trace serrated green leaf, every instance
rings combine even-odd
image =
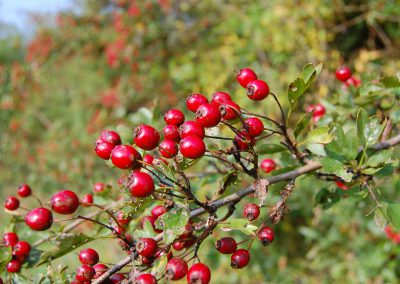
[[[309,133],[305,141],[304,140],[301,144],[305,143],[310,144],[327,144],[331,142],[333,140],[334,136],[330,133],[329,132],[329,127],[325,126],[313,130],[310,132]]]
[[[311,122],[312,114],[313,113],[309,112],[307,113],[299,119],[295,127],[294,132],[294,136],[297,138],[306,128],[310,123]]]
[[[347,172],[346,169],[345,165],[338,161],[327,157],[323,157],[321,160],[321,163],[323,167],[323,171],[329,174],[334,174],[339,177],[343,179],[344,181],[349,182],[352,180],[352,174]]]
[[[377,117],[373,118],[368,118],[367,112],[362,108],[360,108],[357,114],[357,119],[356,123],[357,125],[357,135],[360,142],[364,147],[364,148],[375,144],[378,140],[384,129],[386,125],[386,118],[383,124],[379,124],[379,120]]]
[[[135,232],[135,237],[140,238],[154,238],[157,234],[154,230],[152,225],[149,220],[145,220],[143,223],[143,229],[136,229]],[[156,227],[157,229],[157,226]]]
[[[392,160],[393,154],[393,149],[391,148],[392,149],[388,149],[376,152],[376,153],[369,157],[365,164],[366,166],[371,167],[377,167],[392,163],[394,161]]]
[[[396,230],[400,230],[400,203],[389,203],[387,207],[387,213],[389,221],[393,226]]]
[[[335,127],[333,134],[335,137],[332,142],[325,146],[325,150],[328,156],[334,159],[341,161],[341,162],[354,160],[357,157],[359,145],[357,136],[355,128],[349,129],[345,134],[342,127],[338,126],[339,127]]]
[[[230,219],[229,221],[222,223],[224,224],[219,224],[218,227],[225,231],[235,230],[239,230],[247,235],[252,235],[254,236],[257,229],[257,227],[249,223],[249,220],[245,219]]]
[[[287,151],[287,148],[284,146],[280,144],[270,144],[265,143],[263,144],[257,145],[255,149],[258,155],[272,154],[281,152],[286,151]]]
[[[293,106],[297,103],[298,99],[302,96],[307,89],[307,87],[305,83],[302,78],[297,78],[296,80],[291,83],[290,84],[288,88],[288,98],[291,105],[292,106]]]
[[[163,229],[163,240],[167,245],[173,242],[177,236],[181,235],[184,231],[190,216],[188,210],[184,208],[177,208],[169,211],[157,219],[156,224],[157,228]]]
[[[0,274],[3,272],[7,264],[12,258],[12,248],[10,247],[0,247]]]

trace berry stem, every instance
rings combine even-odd
[[[232,138],[217,136],[213,136],[205,135],[205,138],[217,139],[224,140],[228,140],[232,141],[233,140]]]

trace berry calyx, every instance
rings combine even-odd
[[[234,253],[237,249],[237,244],[235,240],[233,238],[229,237],[224,237],[219,240],[216,241],[215,244],[216,249],[223,254],[230,254]]]
[[[246,203],[243,209],[243,213],[244,217],[245,217],[250,221],[256,220],[259,217],[260,213],[260,209],[258,205],[253,203],[248,203],[247,205]]]
[[[21,184],[23,185],[19,185],[18,188],[17,192],[18,196],[22,197],[22,198],[30,196],[32,191],[29,185],[25,184]]]
[[[87,282],[91,280],[94,276],[96,272],[92,266],[84,264],[84,265],[81,266],[77,268],[76,273],[76,279],[82,282]]]
[[[186,100],[186,105],[189,110],[193,112],[196,112],[199,106],[203,104],[208,103],[208,100],[204,95],[200,94],[191,94]]]
[[[224,92],[216,92],[212,95],[212,99],[211,101],[215,103],[220,104],[225,103],[229,101],[232,101],[231,97],[228,93]]]
[[[91,194],[86,194],[81,198],[80,203],[82,206],[87,207],[92,205],[94,201],[93,195]]]
[[[179,150],[178,147],[178,146],[175,141],[171,140],[163,140],[159,145],[159,151],[162,156],[166,158],[172,158],[177,155]]]
[[[151,176],[148,174],[144,172],[133,172],[131,176],[131,182],[129,186],[130,192],[134,197],[143,198],[148,196],[152,194],[155,188],[154,182]]]
[[[4,208],[11,211],[17,210],[19,207],[20,202],[19,201],[17,198],[13,196],[8,196],[10,197],[7,197],[4,204]]]
[[[345,67],[341,67],[336,70],[335,75],[338,80],[344,82],[348,80],[352,76],[352,72],[351,71],[348,67],[344,66]]]
[[[156,206],[151,210],[151,215],[155,217],[156,218],[160,217],[162,215],[167,212],[167,210],[164,206],[160,205]]]
[[[207,128],[216,126],[221,120],[221,114],[219,110],[218,104],[206,103],[201,105],[197,108],[196,115],[196,121],[202,126]]]
[[[12,259],[6,266],[7,272],[12,273],[18,273],[21,269],[22,263],[18,260],[16,259]]]
[[[137,161],[141,159],[141,155],[139,153],[136,149],[129,145],[117,145],[113,150],[111,154],[111,160],[113,164],[117,167],[121,169],[131,169],[138,168],[141,166],[140,165]]]
[[[147,125],[141,125],[137,127],[136,127],[133,134],[134,142],[138,147],[144,150],[148,150],[149,151],[154,149],[158,146],[160,138],[160,134],[159,133],[154,127]]]
[[[244,120],[244,125],[245,123],[247,133],[251,136],[254,137],[256,137],[262,134],[264,130],[264,125],[262,121],[259,118],[255,117],[249,117]]]
[[[206,150],[205,144],[203,140],[197,136],[190,136],[183,138],[180,143],[180,153],[185,157],[191,159],[197,159],[203,156]]]
[[[115,146],[121,144],[121,139],[118,133],[114,131],[110,130],[103,130],[99,138],[99,142],[101,141],[105,141],[111,143]]]
[[[35,208],[26,214],[25,219],[25,223],[33,230],[38,231],[42,231],[46,230],[51,227],[51,226],[53,222],[53,217],[51,211],[46,208]]]
[[[231,255],[231,267],[236,269],[240,269],[246,267],[250,260],[250,254],[247,250],[243,249],[239,249]]]
[[[139,254],[139,255],[150,258],[151,257],[153,256],[157,249],[158,248],[157,243],[154,239],[150,238],[141,238],[139,242],[136,245],[136,249]]]
[[[178,126],[182,124],[184,122],[185,118],[184,114],[180,110],[176,109],[171,109],[167,111],[164,116],[164,120],[167,125],[174,125]]]
[[[167,279],[172,280],[178,280],[182,278],[187,274],[188,268],[186,261],[180,258],[173,258],[168,261],[166,268],[166,272],[165,275]]]
[[[31,248],[30,244],[28,242],[22,241],[18,241],[13,248],[13,255],[17,256],[18,257],[25,257],[29,255]]]
[[[210,282],[211,278],[211,272],[209,268],[209,267],[202,263],[197,263],[193,265],[192,265],[187,274],[187,283],[192,284],[207,284]]]
[[[164,139],[169,140],[171,140],[179,142],[180,138],[181,138],[179,132],[179,127],[176,125],[172,125],[172,124],[170,125],[166,125],[163,129]]]
[[[266,246],[273,242],[274,238],[274,233],[273,229],[267,226],[264,226],[259,230],[257,235],[260,240],[264,246]]]
[[[94,265],[98,263],[99,259],[99,255],[96,250],[95,250],[91,248],[87,248],[80,251],[79,255],[79,259],[82,264],[85,264],[93,266]]]
[[[72,191],[68,190],[65,190],[58,192],[53,195],[50,200],[50,205],[53,211],[54,211],[60,214],[64,214],[66,215],[74,213],[77,209],[80,203],[79,204],[79,199],[77,195]]]
[[[3,240],[4,244],[6,247],[9,246],[13,247],[18,243],[19,239],[17,234],[13,232],[5,232],[3,236]]]
[[[268,85],[265,81],[261,80],[253,80],[255,81],[251,81],[246,87],[247,95],[251,100],[258,101],[262,100],[268,96],[270,90]]]
[[[227,102],[222,103],[219,107],[220,112],[223,120],[232,120],[238,117],[238,113],[240,113],[240,107],[235,102],[231,101],[227,101]]]
[[[202,126],[196,121],[185,121],[179,128],[179,132],[180,136],[182,139],[189,136],[196,136],[202,139],[205,137],[205,132],[203,126]]]
[[[142,274],[135,278],[135,284],[157,284],[157,280],[154,275],[147,273],[146,274]]]
[[[261,169],[266,173],[268,173],[276,169],[276,163],[271,159],[263,159],[260,165]]]
[[[248,84],[252,81],[257,80],[257,76],[255,72],[252,69],[248,68],[244,68],[243,70],[242,68],[236,76],[236,78],[240,85],[244,88],[246,88]]]
[[[96,143],[95,151],[97,155],[101,158],[105,160],[109,160],[113,149],[114,149],[115,145],[112,143],[106,141],[103,141]]]

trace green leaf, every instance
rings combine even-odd
[[[263,144],[257,145],[255,149],[258,155],[272,154],[281,152],[286,151],[287,151],[287,148],[284,146],[280,144],[270,144],[265,143]]]
[[[400,230],[400,203],[389,203],[387,208],[387,212],[388,218],[390,222],[396,230]]]
[[[341,126],[336,126],[333,133],[332,133],[335,137],[332,142],[325,146],[325,150],[328,156],[332,158],[343,162],[345,161],[349,161],[353,160],[357,157],[359,145],[357,136],[355,128],[349,129],[345,134]]]
[[[313,130],[310,132],[309,133],[306,139],[306,140],[299,144],[307,143],[310,144],[325,144],[329,143],[333,140],[334,136],[330,133],[329,132],[329,127],[325,126]]]
[[[381,83],[387,88],[396,88],[400,87],[400,78],[396,76],[386,76],[380,80],[380,84]]]
[[[163,229],[163,240],[165,244],[169,244],[173,242],[177,236],[181,235],[184,231],[190,216],[188,210],[184,208],[177,208],[169,211],[157,219],[156,224],[157,228]]]
[[[374,220],[377,226],[382,230],[386,227],[388,223],[387,212],[387,203],[383,202],[382,203],[382,207],[376,209],[374,213]]]
[[[223,193],[228,187],[236,183],[238,179],[238,174],[236,170],[235,170],[227,173],[222,179],[222,183],[221,187],[219,191],[219,193]]]
[[[223,230],[223,231],[238,230],[246,234],[247,235],[252,235],[254,236],[257,229],[257,227],[249,223],[249,220],[245,219],[230,219],[229,221],[222,223],[224,224],[220,224],[217,226]]]
[[[347,172],[346,169],[345,165],[338,161],[327,157],[323,157],[321,160],[321,163],[323,167],[323,171],[329,174],[334,174],[339,177],[343,179],[344,181],[349,182],[352,180],[352,174]]]
[[[388,149],[377,152],[368,158],[368,159],[365,164],[366,166],[376,168],[374,167],[379,167],[384,165],[389,164],[393,162],[392,158],[393,156],[393,148],[389,149]]]
[[[157,234],[154,230],[152,225],[149,220],[145,220],[145,221],[143,224],[143,229],[136,229],[135,232],[135,237],[138,238],[154,238]]]
[[[312,114],[311,112],[307,112],[306,114],[299,119],[295,127],[294,132],[294,136],[297,138],[306,128],[310,123],[311,122]]]
[[[330,191],[326,188],[323,188],[319,190],[315,197],[315,205],[316,205],[320,204],[324,210],[326,210],[330,208],[334,205],[340,201],[340,194],[339,196],[336,192],[332,192]]]
[[[3,272],[7,264],[12,258],[12,251],[11,247],[0,247],[0,274]]]
[[[358,138],[360,142],[365,148],[374,144],[378,141],[379,138],[386,125],[386,118],[382,126],[379,122],[379,118],[375,117],[369,119],[367,112],[362,108],[360,108],[357,114],[357,122],[356,120],[357,128],[357,132]]]
[[[125,206],[120,209],[120,210],[123,214],[123,217],[126,218],[131,218],[138,213],[142,213],[148,206],[149,204],[153,202],[153,199],[150,197],[146,197],[148,198],[139,198],[134,201],[134,203],[132,200],[132,203]]]

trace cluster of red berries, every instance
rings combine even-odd
[[[400,244],[400,234],[399,232],[395,232],[392,227],[388,225],[389,226],[386,226],[384,230],[388,238],[390,238],[394,243],[399,244]]]
[[[20,241],[18,236],[16,233],[12,232],[6,232],[3,236],[3,245],[6,247],[11,247],[12,249],[12,259],[8,262],[6,266],[6,270],[10,273],[18,273],[20,270],[22,265],[26,260],[31,250],[31,247],[29,243],[25,241]]]
[[[337,79],[338,80],[342,82],[345,87],[353,86],[357,88],[358,87],[360,87],[362,81],[353,76],[351,71],[349,67],[345,66],[337,69],[335,74]]]
[[[14,211],[18,209],[20,205],[20,202],[18,198],[14,196],[8,196],[5,201],[4,206],[4,208],[10,211]],[[32,191],[28,184],[23,184],[19,186],[18,185],[17,194],[18,196],[22,198],[25,198],[31,195],[32,193]]]

